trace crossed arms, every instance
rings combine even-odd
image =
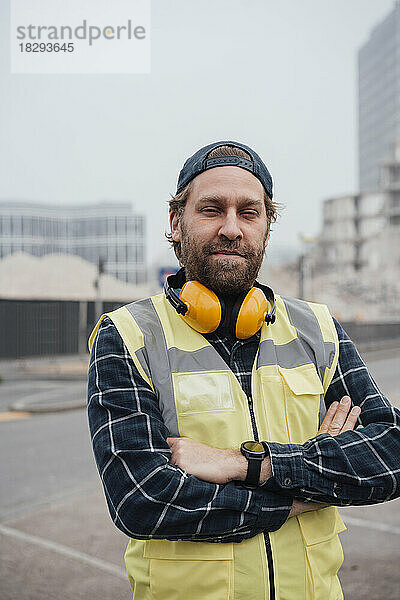
[[[224,484],[233,481],[245,481],[247,472],[247,459],[237,450],[226,450],[214,448],[185,437],[179,438],[167,438],[167,442],[171,449],[171,464],[177,465],[192,475],[202,480],[214,483]],[[344,396],[340,402],[335,401],[331,404],[319,429],[318,435],[325,433],[335,437],[340,434],[354,429],[362,409],[358,406],[352,407],[350,396]],[[289,517],[312,510],[317,510],[327,505],[322,503],[307,503],[294,499],[290,512]],[[262,463],[260,477],[260,485],[266,482],[273,476],[270,457],[266,457]]]
[[[271,476],[257,490],[248,490],[236,482],[218,483],[201,480],[175,463],[167,441],[168,433],[162,419],[154,393],[139,375],[120,337],[110,320],[105,318],[99,330],[92,350],[88,387],[88,414],[94,452],[112,518],[117,526],[129,536],[140,539],[150,538],[187,539],[203,541],[238,541],[264,531],[273,531],[279,528],[296,509],[294,502],[310,502],[340,505],[377,503],[397,497],[400,493],[400,470],[397,458],[400,454],[399,412],[389,404],[376,387],[353,345],[344,334],[340,339],[340,363],[335,377],[326,395],[327,405],[345,395],[351,396],[353,403],[361,407],[358,423],[362,428],[345,430],[335,437],[325,432],[302,445],[269,443]],[[354,377],[363,371],[363,387]]]

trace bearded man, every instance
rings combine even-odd
[[[93,448],[112,519],[118,528],[130,537],[125,559],[134,599],[147,600],[337,600],[343,597],[337,574],[343,558],[338,534],[345,528],[335,506],[371,504],[395,498],[400,494],[398,458],[400,447],[399,412],[381,395],[351,340],[325,306],[280,296],[256,281],[277,209],[273,201],[272,177],[263,161],[249,146],[225,140],[203,147],[187,160],[179,174],[177,193],[170,202],[170,240],[183,269],[168,278],[162,294],[126,305],[102,317],[90,337],[91,356],[88,391],[88,409]]]

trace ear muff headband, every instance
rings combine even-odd
[[[189,326],[200,333],[213,333],[225,320],[225,309],[224,302],[212,291],[198,281],[185,281],[184,269],[181,269],[177,274],[169,276],[165,282],[164,289],[167,298],[180,316]],[[274,322],[276,309],[273,290],[256,282],[255,287],[239,296],[234,304],[230,320],[230,329],[232,334],[240,339],[247,339],[256,333],[261,327],[264,321],[269,324]],[[179,296],[173,289],[181,288]]]

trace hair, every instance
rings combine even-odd
[[[186,204],[191,192],[193,179],[176,195],[171,197],[169,201],[169,211],[177,214],[178,219],[182,218]],[[236,147],[227,145],[223,145],[213,149],[207,156],[207,158],[212,158],[224,156],[237,156],[251,160],[251,156],[243,149]],[[271,223],[275,223],[279,215],[280,206],[271,200],[264,187],[264,200],[266,211],[268,230],[270,229]],[[171,233],[166,233],[166,238],[172,246],[179,261],[181,257],[181,243],[173,240]]]

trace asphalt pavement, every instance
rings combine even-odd
[[[91,450],[85,409],[73,408],[74,402],[84,406],[86,399],[87,356],[41,362],[35,361],[21,365],[0,363],[0,375],[4,376],[0,389],[0,446],[1,466],[0,507],[0,600],[80,600],[121,600],[131,598],[130,588],[124,572],[123,555],[127,539],[110,520]],[[400,596],[400,572],[397,566],[400,560],[400,499],[380,506],[347,508],[341,511],[349,530],[341,535],[346,560],[340,572],[346,600],[397,600]],[[388,397],[400,408],[398,377],[400,363],[400,349],[389,348],[366,355],[370,370]],[[49,410],[42,410],[46,402]]]

